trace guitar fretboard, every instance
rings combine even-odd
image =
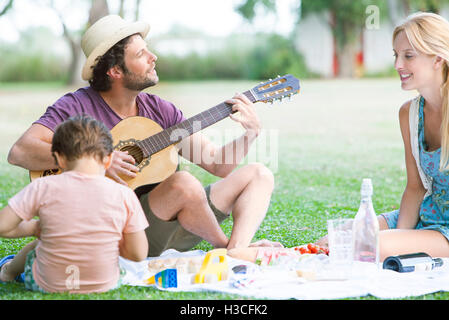
[[[229,116],[232,112],[232,105],[223,102],[184,121],[166,129],[158,133],[136,143],[142,150],[145,158],[160,151],[173,144],[177,143],[183,139],[220,121]],[[255,102],[255,98],[249,90],[243,93],[251,102]]]

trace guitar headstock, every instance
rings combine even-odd
[[[260,101],[265,103],[268,102],[274,103],[272,102],[276,100],[282,101],[282,99],[286,97],[290,97],[295,94],[299,92],[300,88],[299,80],[293,76],[289,74],[283,76],[279,76],[275,79],[271,79],[256,86],[250,90],[256,100],[254,102]]]

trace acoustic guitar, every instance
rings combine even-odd
[[[229,116],[232,112],[232,105],[223,102],[186,120],[164,130],[159,124],[145,117],[135,116],[124,119],[111,129],[111,134],[113,138],[114,150],[125,151],[135,159],[135,164],[139,170],[135,178],[121,177],[134,190],[139,187],[159,183],[175,172],[178,165],[178,154],[175,145],[183,139]],[[271,102],[289,97],[299,92],[300,88],[299,81],[294,76],[287,74],[260,84],[243,93],[251,102]],[[42,171],[30,171],[30,177],[31,181],[37,178],[61,173],[59,169],[51,169]]]

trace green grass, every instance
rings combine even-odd
[[[367,79],[362,80],[305,81],[301,83],[301,93],[289,101],[271,106],[257,104],[258,112],[268,137],[273,136],[267,145],[254,145],[263,156],[249,159],[263,162],[274,171],[276,184],[271,203],[265,219],[254,238],[276,240],[289,247],[314,241],[326,233],[326,220],[338,217],[352,217],[358,208],[361,179],[369,176],[374,182],[374,208],[379,213],[397,209],[405,184],[405,170],[402,139],[399,132],[398,109],[405,100],[414,96],[415,92],[402,92],[396,79]],[[55,85],[46,86],[0,87],[0,170],[0,207],[5,206],[8,199],[28,183],[27,171],[7,164],[6,157],[10,146],[31,123],[44,112],[46,107],[69,89]],[[175,103],[189,117],[226,99],[234,94],[252,88],[256,83],[245,81],[223,82],[189,82],[161,83],[150,91]],[[107,293],[83,295],[55,294],[42,294],[26,291],[21,284],[0,285],[0,299],[193,299],[243,299],[239,296],[215,293],[178,293],[162,292],[155,289],[125,286]],[[231,120],[227,119],[203,131],[217,142],[221,143],[242,132]],[[0,239],[0,256],[15,253],[31,239]],[[196,175],[205,185],[217,179],[192,164],[183,163],[182,167]],[[409,299],[449,299],[449,293],[440,292]],[[228,221],[222,226],[227,234],[231,232],[232,222]],[[211,246],[203,241],[196,248],[210,251]],[[373,297],[363,297],[359,299],[376,299]],[[220,132],[229,133],[222,138]]]
[[[30,90],[34,91],[39,90],[46,90],[44,91],[54,88],[59,88],[64,87],[64,82],[55,81],[53,82],[0,82],[0,90],[5,91],[21,91],[26,90],[26,91]]]

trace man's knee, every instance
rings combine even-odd
[[[269,186],[274,187],[274,176],[271,170],[264,165],[260,163],[253,163],[248,165],[250,166],[253,173],[253,179],[255,179]]]
[[[201,183],[194,176],[189,173],[185,171],[178,171],[171,176],[169,181],[171,189],[175,192],[178,198],[183,200],[188,203],[193,203],[197,201],[207,201],[205,192],[203,187]]]

